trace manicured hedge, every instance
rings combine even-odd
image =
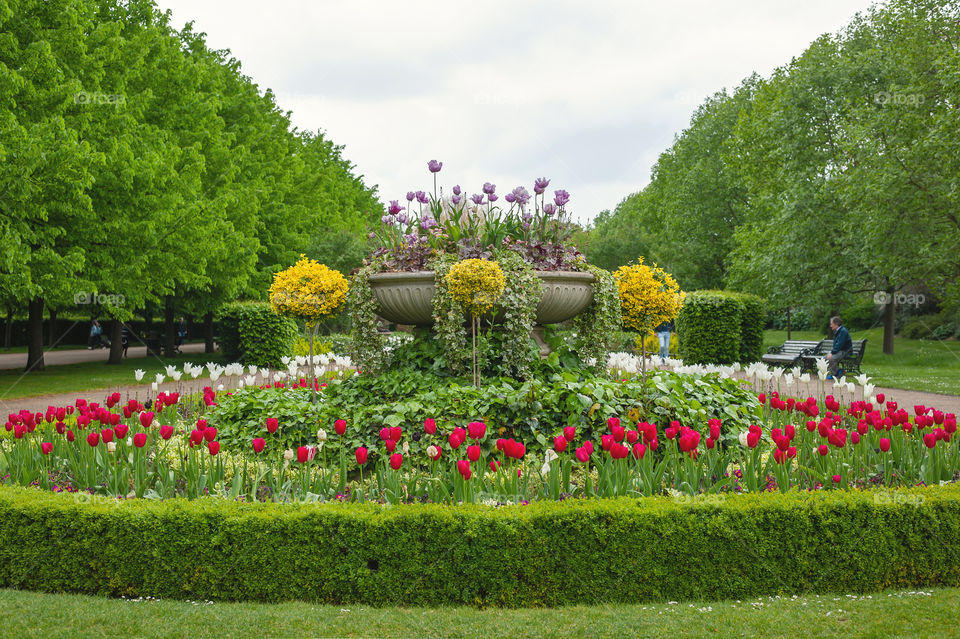
[[[710,600],[808,592],[856,593],[886,589],[960,585],[960,554],[951,549],[960,537],[960,486],[946,486],[898,492],[804,492],[716,497],[689,501],[668,499],[573,500],[506,507],[416,505],[399,507],[335,504],[246,504],[209,499],[194,501],[76,501],[72,496],[15,488],[0,489],[0,587],[134,597],[145,596],[207,600],[299,600],[362,605],[476,605],[529,606],[702,599]]]
[[[743,312],[743,305],[736,295],[723,291],[695,291],[687,294],[676,321],[676,327],[680,344],[681,357],[687,364],[728,364],[738,361],[741,341],[741,327]]]
[[[219,341],[221,350],[228,361],[240,361],[249,365],[279,367],[283,356],[292,356],[296,339],[299,333],[298,327],[293,320],[280,316],[273,312],[269,304],[260,302],[236,302],[222,306],[218,313],[221,328]]]
[[[741,293],[736,295],[743,306],[741,316],[739,362],[744,363],[750,363],[760,361],[763,353],[763,335],[766,318],[766,311],[763,298],[753,295]]]

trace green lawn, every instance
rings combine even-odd
[[[960,341],[912,340],[895,337],[894,355],[885,355],[882,351],[882,328],[877,328],[866,331],[851,331],[852,339],[868,339],[862,369],[877,386],[951,394],[960,394]],[[786,339],[786,331],[765,331],[764,350],[768,347],[782,344]],[[792,339],[822,340],[826,336],[814,331],[792,331]]]
[[[518,610],[457,608],[437,609],[401,608],[374,609],[353,605],[325,606],[299,602],[279,604],[246,604],[162,601],[133,601],[71,595],[52,595],[0,589],[0,635],[11,637],[305,637],[533,637],[736,636],[795,637],[947,637],[958,636],[957,608],[960,604],[960,589],[935,589],[923,591],[895,591],[865,595],[808,596],[793,598],[767,597],[740,602],[696,602],[582,606],[554,609],[522,609]]]
[[[112,388],[121,385],[135,384],[134,371],[142,368],[145,372],[144,383],[148,384],[153,381],[156,373],[163,373],[167,364],[174,365],[181,371],[184,363],[204,364],[208,362],[224,363],[222,354],[189,353],[175,358],[144,357],[127,359],[116,365],[111,365],[101,362],[48,366],[45,371],[33,372],[25,375],[21,369],[0,370],[0,398],[4,399]]]

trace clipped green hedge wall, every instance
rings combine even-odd
[[[374,505],[318,504],[246,504],[209,499],[194,501],[76,501],[73,496],[18,488],[0,488],[0,587],[134,597],[147,596],[209,600],[296,600],[373,605],[473,605],[530,606],[703,599],[744,599],[751,596],[813,592],[857,593],[896,587],[960,586],[960,555],[948,548],[960,535],[960,488],[954,485],[896,492],[805,492],[709,497],[702,500],[574,500],[505,507],[416,505],[390,508]]]
[[[687,364],[729,364],[738,361],[740,348],[743,305],[736,295],[725,291],[711,291],[705,290],[691,292],[686,297],[675,322],[680,344],[681,357]]]
[[[766,319],[766,310],[764,300],[757,296],[749,294],[739,293],[737,297],[743,306],[741,314],[739,362],[744,363],[760,362],[763,352],[764,327]]]
[[[218,313],[220,321],[220,348],[228,361],[241,361],[246,364],[264,367],[279,367],[283,356],[292,356],[296,339],[299,334],[298,326],[293,320],[280,316],[273,312],[269,304],[261,302],[236,302],[222,306]]]

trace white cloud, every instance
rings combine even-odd
[[[856,12],[868,8],[869,0],[786,0],[595,2],[341,2],[221,0],[159,0],[160,7],[172,9],[174,27],[192,19],[214,48],[229,48],[260,88],[272,87],[282,108],[293,111],[293,123],[302,129],[323,129],[372,185],[378,184],[384,201],[432,185],[425,163],[432,158],[444,161],[442,185],[460,184],[473,193],[485,181],[495,182],[501,192],[542,175],[553,178],[551,188],[564,188],[572,194],[571,209],[585,221],[647,183],[651,166],[705,97],[725,87],[732,88],[753,71],[766,75],[799,54],[820,34],[840,30]]]

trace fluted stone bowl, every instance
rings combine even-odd
[[[370,284],[378,306],[378,315],[395,323],[425,327],[433,324],[432,300],[435,293],[435,275],[433,271],[418,271],[414,272],[381,273],[370,276]],[[570,271],[535,271],[543,284],[543,296],[537,308],[536,323],[540,325],[558,323],[576,316],[588,307],[593,301],[593,288],[594,276],[590,273]]]

